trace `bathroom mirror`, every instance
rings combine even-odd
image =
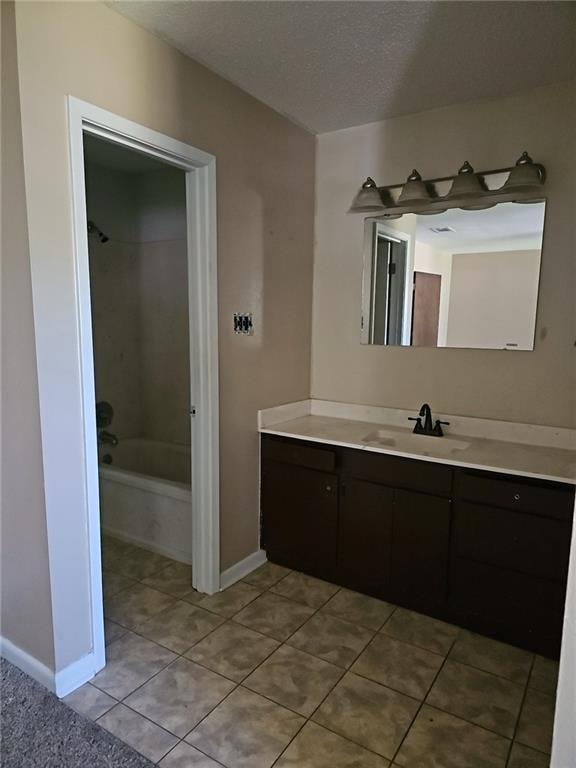
[[[365,344],[519,350],[533,350],[542,245],[546,202],[541,201],[529,204],[505,202],[483,210],[452,209],[435,215],[408,214],[394,220],[369,218],[365,220],[361,340]]]

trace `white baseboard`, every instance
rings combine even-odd
[[[102,526],[102,532],[113,537],[156,553],[190,565],[192,561],[189,553],[182,550],[174,549],[165,547],[152,543],[147,540],[127,534],[120,530],[117,530],[108,526]]]
[[[0,655],[8,661],[33,678],[50,690],[55,692],[55,674],[53,670],[27,652],[17,646],[6,638],[0,637]]]
[[[265,550],[258,550],[221,573],[220,578],[220,588],[225,589],[243,578],[267,561]]]
[[[99,664],[96,655],[92,653],[71,664],[59,672],[54,671],[6,638],[0,637],[0,655],[61,698],[65,696],[91,679],[104,665],[103,661]]]

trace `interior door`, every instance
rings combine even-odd
[[[438,346],[438,337],[440,302],[441,286],[441,275],[414,271],[413,309],[411,342],[412,346],[425,346],[434,347]]]

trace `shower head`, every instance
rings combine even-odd
[[[109,237],[103,233],[97,225],[93,221],[89,220],[87,224],[88,235],[94,235],[98,238],[101,243],[105,243],[109,241]]]

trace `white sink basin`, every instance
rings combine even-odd
[[[444,436],[440,437],[403,432],[383,429],[374,431],[368,434],[361,440],[365,443],[385,447],[395,448],[400,451],[421,453],[426,452],[445,454],[464,450],[470,447],[470,442]]]

